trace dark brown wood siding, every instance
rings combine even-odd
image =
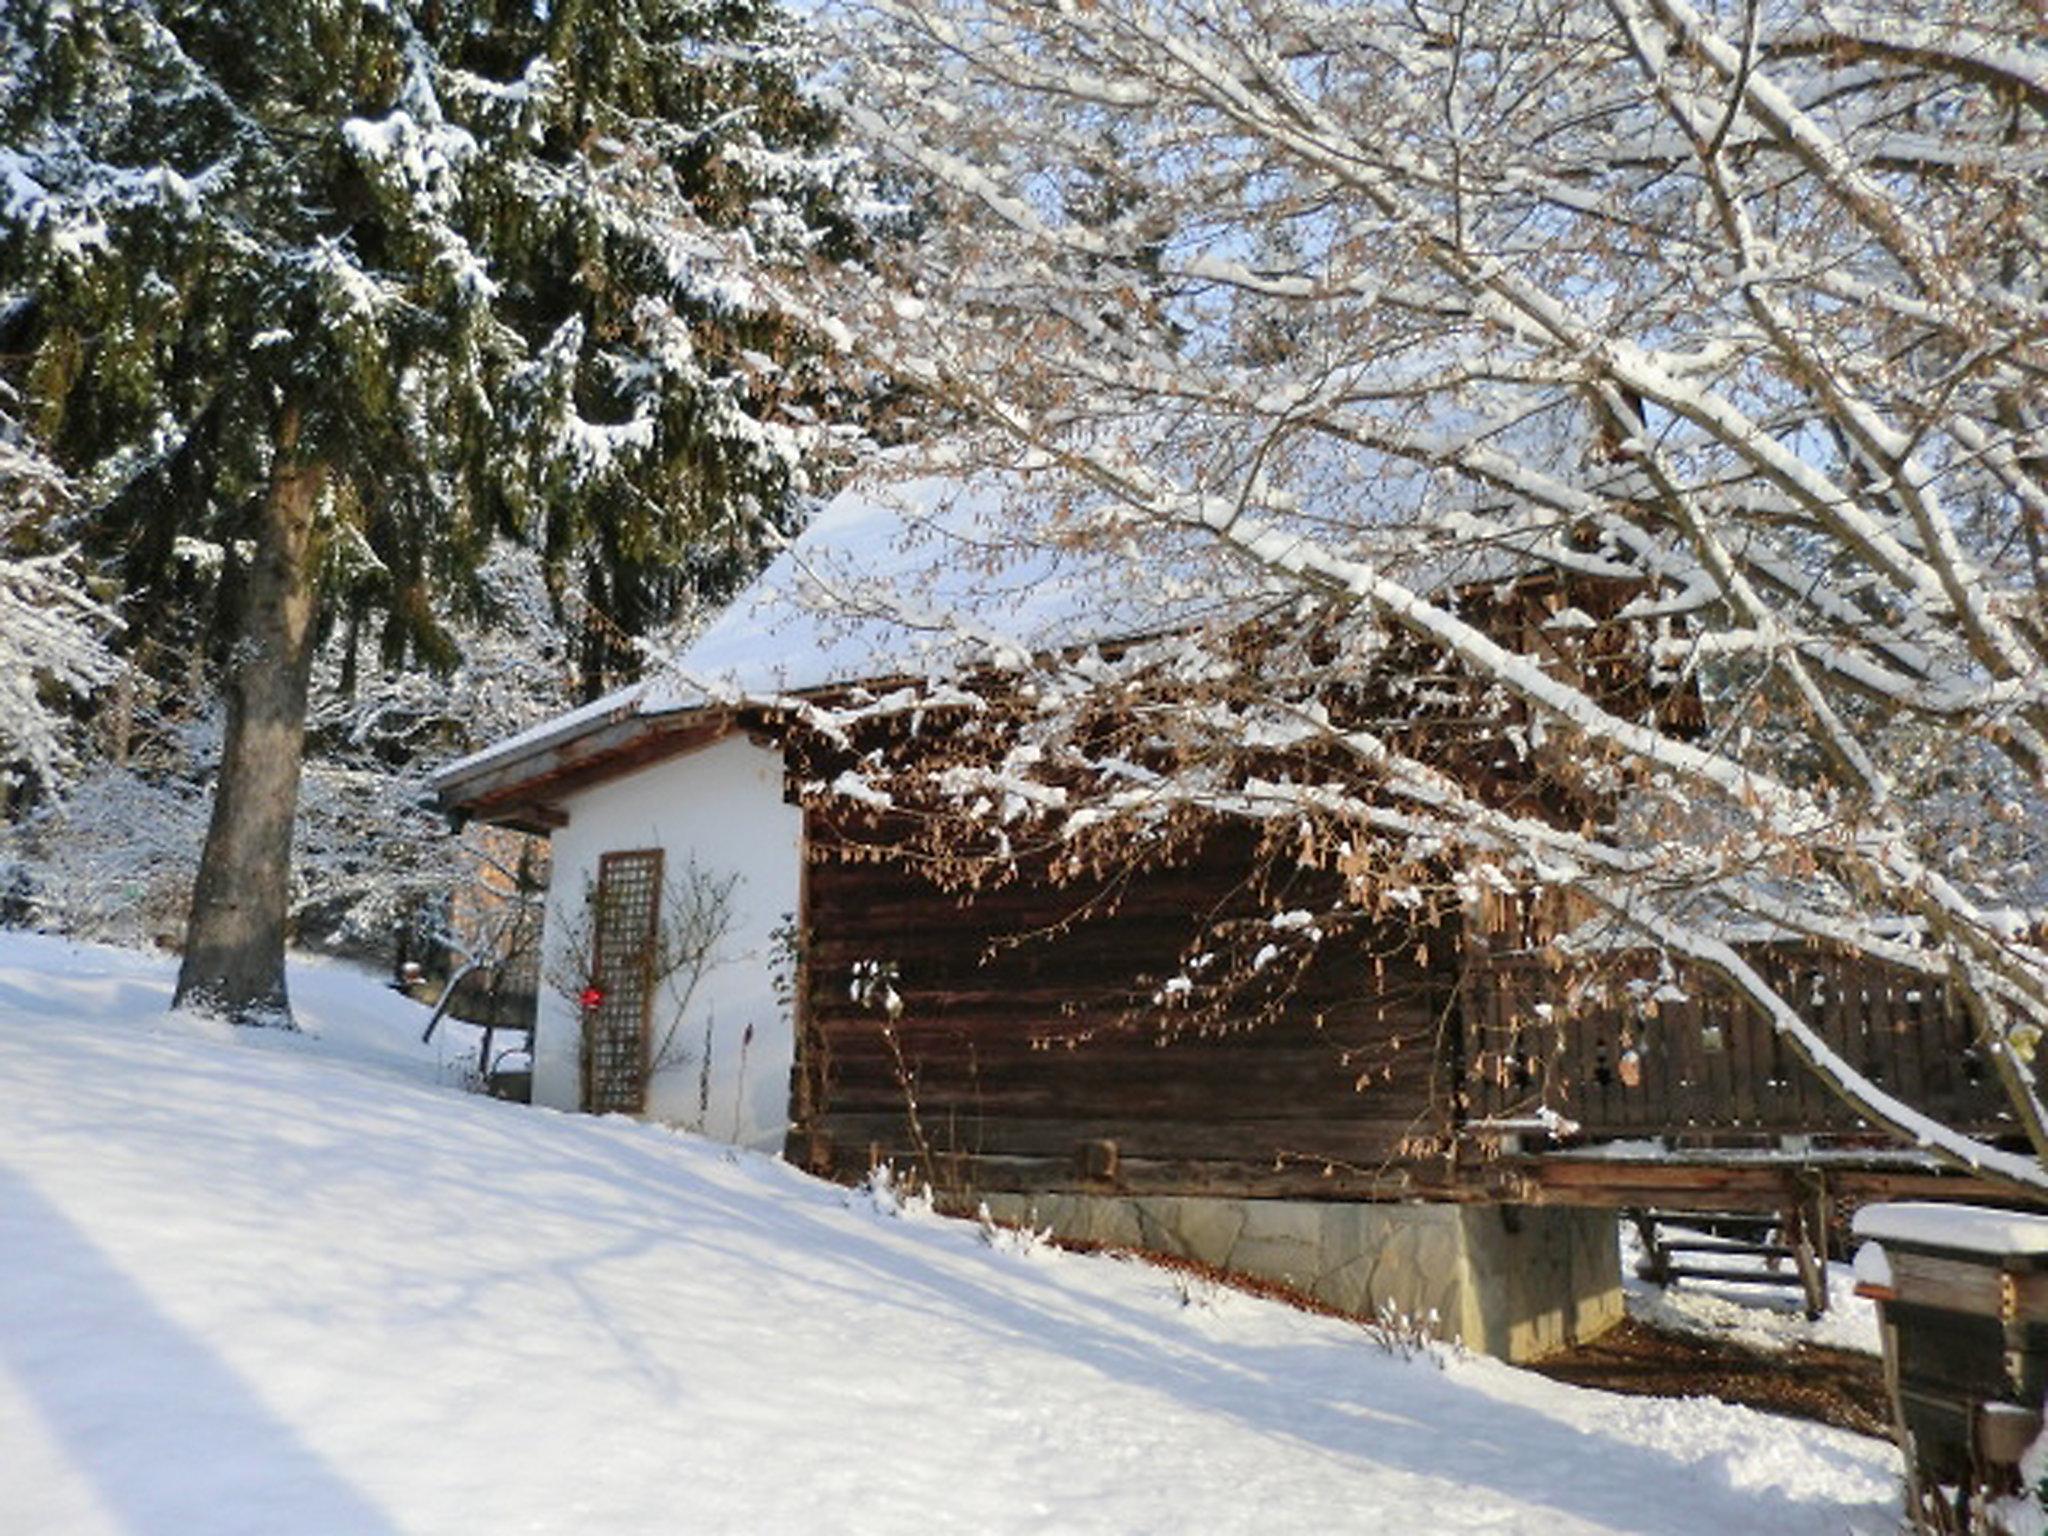
[[[1685,977],[1660,1000],[1567,1002],[1583,978],[1522,955],[1476,956],[1468,992],[1466,1057],[1471,1064],[1470,1103],[1474,1119],[1515,1118],[1544,1105],[1574,1120],[1587,1140],[1640,1137],[1771,1139],[1786,1135],[1854,1136],[1869,1130],[1841,1099],[1799,1063],[1763,1015],[1710,975]],[[1794,944],[1746,946],[1746,957],[1789,998],[1826,1042],[1869,1081],[1941,1122],[1993,1137],[2014,1129],[2002,1088],[1978,1048],[1968,1014],[1940,982],[1865,960],[1826,955]]]
[[[1218,832],[1179,865],[1150,869],[1130,881],[1021,879],[965,898],[941,890],[895,859],[869,857],[811,815],[792,1159],[846,1178],[883,1159],[920,1170],[948,1191],[1073,1188],[1262,1194],[1401,1192],[1441,1154],[1451,1126],[1446,1053],[1456,1049],[1453,933],[1407,923],[1333,934],[1254,974],[1224,1008],[1158,1000],[1212,920],[1285,910],[1324,911],[1334,893],[1333,876],[1271,869],[1246,833]]]

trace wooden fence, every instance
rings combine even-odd
[[[1852,1135],[1867,1127],[1801,1062],[1762,1016],[1713,979],[1692,977],[1681,989],[1647,987],[1621,1001],[1589,996],[1589,978],[1513,955],[1485,959],[1466,972],[1462,1063],[1467,1122],[1516,1121],[1547,1107],[1577,1123],[1588,1139],[1670,1136],[1742,1141],[1806,1134]],[[1789,946],[1757,946],[1747,957],[1787,994],[1826,1043],[1872,1083],[1937,1119],[1987,1134],[2010,1128],[2010,1114],[1991,1066],[1976,1046],[1971,1021],[1941,983],[1900,971]]]

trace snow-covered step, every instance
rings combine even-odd
[[[1812,1246],[1807,1223],[1798,1217],[1703,1211],[1647,1210],[1631,1213],[1644,1249],[1636,1274],[1663,1287],[1684,1280],[1715,1284],[1774,1287],[1803,1292],[1810,1316],[1824,1312],[1827,1299],[1819,1253]]]

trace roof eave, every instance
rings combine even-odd
[[[725,735],[734,725],[732,710],[700,705],[645,715],[629,708],[620,713],[577,722],[560,731],[534,738],[516,753],[490,757],[436,776],[432,786],[437,805],[449,815],[543,835],[568,824],[568,814],[561,801],[573,793],[663,759],[698,749]]]

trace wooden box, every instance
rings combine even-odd
[[[2003,1489],[2012,1483],[2014,1465],[2039,1431],[2044,1393],[2048,1393],[2048,1216],[1928,1202],[1905,1202],[1867,1207],[1856,1216],[1855,1233],[1879,1254],[1858,1254],[1859,1293],[1877,1300],[1887,1376],[1903,1453],[1917,1489]]]

